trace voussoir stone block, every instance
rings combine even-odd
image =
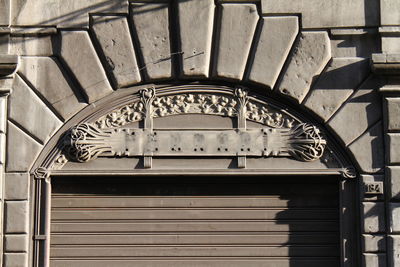
[[[6,173],[5,176],[5,187],[4,198],[7,200],[24,200],[28,199],[29,193],[29,186],[30,182],[28,173]]]
[[[28,253],[5,253],[4,256],[4,267],[28,267]]]
[[[172,77],[172,64],[171,59],[173,56],[171,53],[169,27],[169,7],[168,3],[131,3],[131,17],[133,24],[134,34],[140,47],[140,51],[145,65],[140,67],[146,74],[148,79],[164,79]]]
[[[395,98],[389,97],[390,98],[386,98],[387,118],[388,118],[387,124],[388,130],[400,130],[400,96],[399,98]]]
[[[347,147],[353,155],[361,169],[363,171],[367,173],[371,173],[376,172],[383,169],[384,165],[384,147],[383,134],[382,124],[381,121],[370,128],[360,137]]]
[[[363,233],[376,233],[385,231],[385,204],[382,202],[363,202],[361,206],[362,206],[362,229],[361,229]]]
[[[372,77],[367,79],[353,95],[344,103],[337,113],[332,116],[328,123],[333,130],[337,133],[345,144],[346,145],[350,144],[370,127],[382,118],[381,100],[376,88],[379,88],[381,84],[381,80]],[[351,124],[351,130],[347,127]]]
[[[388,166],[386,169],[386,174],[388,182],[387,181],[388,187],[389,187],[387,191],[389,195],[389,199],[390,198],[397,200],[400,200],[400,166]]]
[[[62,123],[57,117],[23,80],[20,76],[16,76],[12,92],[9,97],[9,109],[8,118],[16,122],[20,125],[27,131],[44,143],[47,141],[62,124]]]
[[[362,237],[362,246],[363,252],[370,252],[368,253],[375,252],[385,252],[386,250],[386,239],[385,235],[377,235],[363,234]]]
[[[80,84],[89,102],[92,103],[113,92],[105,72],[95,50],[87,32],[85,31],[61,31],[61,44],[58,52],[59,54],[72,72]]]
[[[5,252],[28,252],[29,243],[28,236],[29,235],[23,234],[6,234],[4,240],[4,248]]]
[[[6,168],[7,172],[11,172],[16,171],[20,172],[25,171],[29,171],[31,166],[38,155],[42,148],[42,145],[37,142],[12,123],[8,122],[7,147],[7,154]]]
[[[326,121],[336,112],[343,103],[347,99],[366,77],[369,74],[370,70],[369,60],[360,58],[333,58],[325,72],[321,74],[317,82],[311,90],[309,96],[304,103],[305,106],[316,113],[321,118]]]
[[[128,24],[126,17],[120,16],[93,16],[92,19],[93,20],[92,29],[97,40],[100,45],[106,61],[106,69],[111,73],[117,88],[128,86],[140,82],[141,80],[140,74],[132,41]]]
[[[216,61],[215,74],[220,77],[239,80],[243,78],[244,73],[257,23],[259,18],[256,5],[252,4],[221,4],[221,22],[218,44],[216,50]]]
[[[400,133],[390,133],[388,134],[387,143],[387,147],[386,151],[388,151],[387,159],[389,164],[396,164],[400,163],[400,152],[399,154],[400,148]]]
[[[29,208],[28,201],[5,201],[5,233],[28,233],[29,225]]]
[[[262,27],[258,43],[255,47],[255,53],[249,76],[249,80],[268,86],[271,90],[273,88],[288,55],[295,39],[298,33],[299,26],[298,23],[298,18],[294,16],[266,17],[262,18]]]
[[[182,74],[185,76],[208,77],[209,71],[211,51],[215,4],[213,0],[204,0],[190,1],[180,0],[178,2],[179,24],[179,40],[182,53]]]
[[[327,32],[302,32],[299,41],[296,46],[286,71],[281,82],[277,88],[278,92],[291,98],[300,103],[301,103],[308,92],[313,81],[322,71],[331,58],[331,54],[330,41]]]
[[[67,77],[64,70],[56,58],[44,57],[21,57],[21,64],[19,68],[19,73],[29,81],[34,87],[54,108],[64,119],[68,119],[87,105],[83,98],[73,86],[72,82]]]

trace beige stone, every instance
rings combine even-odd
[[[331,127],[340,137],[343,142],[347,145],[351,143],[382,117],[381,106],[381,101],[376,89],[382,85],[381,80],[373,78],[370,78],[364,82],[356,92],[344,103],[339,111],[331,117],[328,123]],[[326,100],[320,99],[322,105]],[[347,127],[351,124],[351,130]]]
[[[46,36],[36,36],[32,37],[28,36],[13,36],[10,38],[9,53],[22,56],[53,56],[53,49],[52,36],[48,35]]]
[[[67,78],[68,76],[65,72],[60,63],[56,58],[42,57],[22,57],[19,69],[20,74],[26,78],[34,87],[54,108],[64,119],[68,119],[87,105],[82,97],[74,86],[72,82]]]
[[[386,239],[385,235],[382,234],[378,235],[373,235],[363,234],[362,237],[362,242],[363,252],[382,252],[386,251]]]
[[[5,252],[28,252],[29,244],[29,242],[28,235],[24,234],[6,234],[4,240],[4,248]]]
[[[216,62],[215,75],[221,77],[239,80],[243,78],[244,73],[252,42],[256,27],[259,18],[256,5],[252,4],[221,4],[221,23],[218,44],[216,50]]]
[[[0,0],[0,26],[7,26],[9,25],[10,13],[10,0]]]
[[[400,36],[384,36],[381,38],[382,46],[382,52],[387,53],[400,53]],[[400,35],[400,33],[397,34]]]
[[[28,233],[29,229],[29,208],[28,201],[5,201],[5,233]]]
[[[398,235],[388,235],[388,253],[387,251],[388,259],[388,266],[391,267],[396,267],[400,266],[400,236]]]
[[[400,167],[398,166],[388,166],[386,170],[387,182],[388,190],[387,190],[389,198],[397,200],[400,200]]]
[[[169,5],[165,3],[131,3],[131,18],[133,22],[134,35],[137,39],[144,62],[145,65],[140,67],[146,74],[148,79],[161,79],[170,78],[172,75],[172,64],[171,59],[173,56],[171,53],[169,27]]]
[[[322,1],[318,0],[282,0],[278,1],[274,0],[262,0],[261,5],[263,14],[301,14],[302,20],[302,25],[304,29],[310,28],[349,27],[378,26],[379,24],[379,0],[371,0],[367,1],[363,0],[343,0],[339,1],[335,0],[326,0]],[[395,0],[390,0],[394,2]]]
[[[365,267],[385,267],[387,266],[386,255],[385,253],[364,253],[362,256],[362,266]]]
[[[26,253],[5,253],[4,256],[4,267],[28,267],[28,254]]]
[[[376,172],[383,169],[384,163],[384,147],[382,127],[382,123],[379,122],[366,131],[365,133],[348,147],[350,151],[354,156],[362,171],[369,173]]]
[[[40,144],[29,136],[16,126],[9,122],[8,124],[7,147],[7,154],[6,170],[9,172],[17,171],[20,172],[25,171],[25,172],[30,170],[31,166],[42,148]]]
[[[390,233],[394,233],[399,234],[400,232],[400,203],[395,203],[389,203],[389,207],[388,211],[389,215],[389,229]]]
[[[92,103],[113,92],[105,72],[95,50],[87,32],[85,31],[61,31],[61,45],[59,53],[67,65],[69,67],[80,84],[89,102]]]
[[[106,68],[111,74],[114,80],[114,82],[117,88],[124,87],[140,82],[141,80],[140,74],[133,46],[132,39],[126,17],[120,16],[92,16],[93,22],[92,29],[104,55],[106,63]]]
[[[298,33],[298,18],[294,16],[290,17],[265,17],[262,19],[263,23],[258,43],[255,47],[255,53],[249,76],[249,80],[268,86],[271,90],[273,88],[292,46],[295,39]]]
[[[308,92],[312,83],[325,67],[331,57],[330,41],[327,32],[320,32],[302,32],[299,41],[296,45],[295,49],[286,71],[283,76],[282,80],[278,87],[278,92],[291,98],[297,102],[301,103]]]
[[[182,52],[182,74],[185,76],[208,77],[209,73],[212,40],[214,17],[214,10],[215,6],[213,0],[202,0],[192,1],[180,0],[178,2],[179,24],[179,46]]]
[[[16,26],[37,25],[56,25],[60,28],[77,28],[88,27],[89,21],[89,17],[88,13],[128,13],[128,0],[116,0],[112,1],[106,0],[81,0],[77,1],[73,0],[53,0],[50,2],[46,0],[11,0],[11,23]]]
[[[49,139],[62,124],[62,123],[55,115],[20,77],[16,75],[13,90],[13,91],[9,97],[9,111],[8,118],[16,122],[38,139],[44,143]]]
[[[383,202],[377,202],[379,203],[371,202],[363,202],[362,205],[362,229],[361,229],[363,233],[372,233],[383,232],[385,229],[385,207]]]
[[[400,134],[398,133],[389,133],[387,137],[387,149],[388,153],[387,154],[388,163],[391,164],[399,164],[400,162],[400,152],[399,154],[400,148]]]
[[[28,173],[6,173],[5,178],[5,187],[4,198],[7,200],[27,200],[29,196],[29,190],[30,178]]]
[[[400,6],[398,0],[380,0],[380,11],[381,25],[400,25]]]
[[[7,97],[2,96],[2,98],[0,95],[0,114],[3,114],[0,117],[0,133],[5,133],[6,131],[6,124],[7,118],[6,114],[7,110]]]

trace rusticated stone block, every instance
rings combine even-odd
[[[28,173],[6,173],[5,176],[5,187],[4,198],[7,200],[24,200],[28,199],[29,195],[29,190],[30,178]]]
[[[388,197],[392,199],[399,200],[400,200],[400,167],[398,166],[388,166],[386,169],[386,173],[387,179],[388,189],[387,191],[389,195]]]
[[[389,165],[390,164],[396,164],[400,163],[400,152],[399,154],[400,148],[400,134],[394,133],[389,133],[387,139],[387,150],[385,151],[388,151],[387,157]]]
[[[26,130],[38,139],[45,143],[63,123],[55,116],[55,115],[20,77],[16,75],[13,90],[13,91],[9,97],[9,112],[8,117],[19,124]]]
[[[362,258],[362,266],[365,267],[385,267],[387,266],[386,255],[385,253],[374,254],[372,253],[363,253]]]
[[[110,85],[108,79],[91,41],[87,32],[85,31],[61,31],[61,41],[59,54],[76,77],[88,99],[89,103],[94,102],[111,93],[113,90]]]
[[[384,145],[382,127],[382,123],[379,122],[373,126],[368,130],[358,139],[354,142],[348,147],[353,154],[357,162],[361,168],[363,172],[371,173],[376,172],[384,168]]]
[[[289,53],[298,32],[298,18],[294,16],[287,16],[285,17],[266,17],[262,18],[262,28],[258,42],[255,48],[255,53],[249,76],[249,80],[268,86],[271,90],[273,88]]]
[[[388,253],[387,251],[389,267],[396,267],[400,266],[400,235],[389,235],[388,238]]]
[[[363,234],[362,237],[362,246],[363,252],[369,252],[367,253],[376,252],[385,252],[386,250],[386,239],[385,235],[373,235]]]
[[[6,116],[2,115],[7,113],[7,98],[3,96],[4,97],[0,97],[0,114],[2,114],[0,117],[0,133],[5,133],[6,131],[6,123],[7,119]]]
[[[362,219],[361,217],[362,223],[362,233],[376,233],[385,231],[385,208],[384,203],[378,202],[380,203],[370,202],[363,202],[362,205]]]
[[[304,103],[305,106],[313,111],[321,118],[326,121],[332,116],[360,84],[370,72],[369,60],[357,58],[348,58],[344,59],[340,58],[334,58],[324,73],[321,74],[315,86],[311,89],[310,94]]]
[[[21,64],[19,68],[19,73],[29,81],[42,96],[46,98],[46,99],[63,118],[68,119],[87,105],[81,95],[77,93],[71,81],[66,77],[65,72],[56,58],[42,57],[21,57]]]
[[[4,248],[5,252],[28,252],[29,243],[28,236],[29,235],[23,234],[7,234],[6,236],[5,234],[4,244]]]
[[[400,6],[398,1],[396,0],[380,0],[381,21],[381,25],[400,25]]]
[[[6,0],[0,0],[0,26],[9,26],[10,22],[9,23],[10,15],[10,2],[12,1]]]
[[[28,254],[26,253],[5,253],[4,256],[4,267],[27,267],[28,265]]]
[[[25,171],[25,172],[29,171],[31,166],[42,148],[42,145],[41,145],[13,124],[9,122],[8,124],[7,145],[7,157],[6,168],[7,172],[11,172],[18,171],[18,172]]]
[[[138,67],[128,24],[126,18],[122,16],[93,16],[92,19],[93,20],[92,29],[95,35],[105,57],[107,70],[112,74],[116,87],[118,88],[132,85],[141,81],[140,73]]]
[[[389,229],[391,233],[400,233],[400,203],[389,203],[389,211],[388,209],[389,215]]]
[[[343,142],[347,145],[352,142],[362,134],[370,127],[381,119],[382,115],[381,108],[381,100],[376,90],[382,84],[380,79],[372,78],[368,78],[361,86],[350,99],[345,102],[337,113],[330,119],[328,123],[335,132],[339,135]],[[351,130],[349,130],[349,125],[351,125]]]
[[[144,62],[145,66],[140,66],[147,75],[149,79],[164,79],[172,77],[172,66],[171,59],[174,55],[171,55],[169,28],[169,5],[166,3],[131,3],[131,17],[134,29],[135,30],[134,35],[137,39]]]
[[[233,79],[242,79],[245,69],[254,34],[259,16],[258,16],[256,4],[221,4],[221,26],[217,49],[217,58],[215,72],[216,76]]]
[[[386,98],[387,118],[387,126],[389,131],[394,130],[400,130],[400,98],[395,98],[389,97],[391,98]]]
[[[214,13],[215,5],[213,0],[199,0],[195,1],[178,1],[179,25],[180,47],[183,53],[182,56],[182,75],[187,76],[208,77],[209,71],[211,52],[212,38],[214,18]]]
[[[279,93],[288,96],[301,103],[308,92],[313,81],[322,71],[330,59],[331,55],[330,41],[327,32],[302,32],[299,41],[296,45],[292,58],[291,58],[287,69],[277,89]]]
[[[5,233],[28,233],[29,225],[29,208],[28,201],[5,201]]]

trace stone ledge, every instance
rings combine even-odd
[[[5,76],[11,75],[12,74],[16,71],[18,63],[18,56],[14,55],[0,55],[0,77]]]
[[[372,57],[372,68],[373,72],[377,74],[388,75],[393,75],[400,74],[400,54],[387,54],[383,53],[381,54],[373,54]]]

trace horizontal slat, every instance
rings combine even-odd
[[[143,260],[125,259],[111,259],[73,260],[61,259],[57,260],[53,259],[50,262],[50,266],[55,267],[104,267],[130,267],[134,266],[147,267],[224,267],[301,267],[336,267],[340,266],[338,258],[309,258],[305,257],[297,258],[291,257],[290,259],[284,258],[277,259],[273,258],[262,258],[264,259],[254,258],[230,259],[231,258],[213,259],[186,259],[184,260],[175,258]]]
[[[303,196],[293,196],[290,200],[286,199],[282,199],[277,196],[265,197],[190,197],[192,198],[184,197],[150,197],[146,198],[140,197],[134,197],[114,196],[110,197],[82,196],[74,196],[58,195],[52,197],[52,207],[56,208],[61,207],[81,208],[96,207],[106,208],[119,207],[156,207],[170,208],[177,207],[247,207],[251,208],[276,207],[336,207],[338,203],[335,198],[325,198],[309,196],[306,198]]]
[[[136,209],[56,209],[52,211],[52,218],[54,221],[61,220],[144,220],[168,220],[172,219],[179,220],[194,220],[198,219],[207,220],[241,220],[245,219],[254,220],[265,219],[269,220],[276,219],[300,219],[304,218],[311,219],[332,219],[337,218],[337,209],[292,209],[288,210],[282,209],[215,209],[211,210],[193,209],[146,209],[144,210]]]
[[[106,244],[113,245],[120,244],[134,244],[138,245],[155,244],[175,244],[179,245],[188,244],[246,244],[283,244],[287,245],[294,244],[328,244],[337,243],[338,239],[337,235],[330,233],[322,233],[318,232],[313,234],[263,234],[259,233],[251,234],[193,234],[161,234],[157,235],[153,234],[139,234],[135,235],[129,234],[122,234],[118,235],[112,234],[93,234],[89,235],[67,234],[53,234],[51,237],[51,245],[63,245],[67,244],[76,245],[91,244],[95,245]]]
[[[240,231],[259,232],[297,231],[318,232],[335,232],[339,230],[337,221],[282,221],[279,222],[273,221],[245,221],[239,222],[215,221],[211,222],[195,221],[186,222],[178,221],[169,221],[165,222],[157,221],[125,222],[116,222],[112,223],[108,222],[73,223],[69,222],[53,222],[50,230],[54,233],[97,233],[104,232],[112,233],[153,232],[220,232]]]
[[[276,257],[299,256],[338,256],[338,249],[334,246],[246,246],[168,246],[164,245],[160,246],[95,246],[63,246],[53,246],[51,250],[51,257],[233,257]]]

